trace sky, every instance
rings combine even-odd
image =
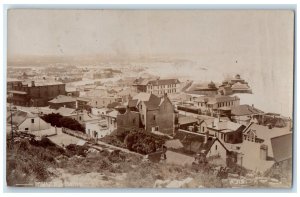
[[[8,10],[8,47],[7,52],[9,60],[30,56],[38,56],[81,57],[88,56],[103,57],[157,57],[174,58],[192,60],[193,68],[199,66],[208,68],[212,73],[208,76],[218,76],[225,73],[234,74],[238,73],[251,82],[258,95],[257,100],[263,98],[269,109],[291,116],[292,112],[293,56],[294,16],[292,11],[256,11],[244,10],[236,11],[171,10],[57,10]],[[187,71],[188,64],[184,64],[179,70]],[[205,77],[203,73],[198,76]],[[193,76],[197,75],[194,71]]]

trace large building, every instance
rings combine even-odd
[[[240,78],[242,77],[238,74],[233,77],[233,78],[225,80],[221,83],[223,84],[219,86],[219,93],[222,95],[228,95],[236,93],[252,93],[252,90],[248,84],[249,83],[244,80],[245,79]]]
[[[11,82],[7,93],[11,95],[9,99],[14,105],[25,106],[35,106],[39,107],[48,105],[48,101],[58,96],[59,95],[65,95],[66,93],[65,88],[65,84],[64,84],[60,82],[56,82],[40,81],[38,82],[32,81],[29,83],[21,82],[13,83],[11,86]]]
[[[146,131],[151,132],[158,132],[170,135],[172,135],[174,131],[175,126],[175,116],[174,107],[166,94],[162,97],[158,97],[153,94],[143,93],[138,93],[133,99],[128,102],[128,109],[126,113],[122,116],[118,115],[117,118],[117,123],[128,121],[128,117],[126,116],[131,116],[133,124],[132,126],[136,127],[138,125]],[[136,118],[136,113],[129,113],[128,110],[134,111],[139,113],[139,119]],[[119,127],[119,123],[117,126]]]
[[[134,81],[133,86],[134,86],[137,93],[143,92],[151,94],[154,94],[158,96],[162,96],[166,93],[169,94],[178,93],[180,90],[180,83],[178,79],[147,79],[139,78]]]
[[[240,98],[236,96],[231,97],[231,96],[216,95],[214,96],[205,96],[199,97],[195,99],[195,106],[199,108],[201,111],[202,112],[208,112],[214,114],[218,113],[220,109],[224,109],[223,110],[227,108],[230,109],[233,107],[240,105]]]

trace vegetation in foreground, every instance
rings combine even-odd
[[[165,142],[168,138],[164,136],[155,135],[155,134],[147,132],[145,132],[142,130],[137,131],[133,130],[134,131],[127,131],[119,132],[115,131],[108,135],[100,139],[102,141],[112,145],[124,148],[126,148],[134,152],[136,152],[142,154],[149,154],[155,152],[160,149]]]
[[[143,187],[153,187],[157,180],[161,181],[180,180],[190,178],[193,180],[184,186],[192,188],[203,187],[211,188],[226,187],[230,187],[229,183],[224,183],[221,179],[214,171],[206,170],[207,168],[211,168],[214,166],[206,166],[205,168],[197,166],[179,166],[162,162],[158,163],[154,163],[144,160],[139,156],[127,153],[121,152],[117,150],[113,151],[105,150],[100,151],[83,146],[79,146],[71,144],[64,149],[57,146],[45,137],[41,141],[37,141],[31,138],[16,140],[12,146],[11,140],[7,140],[7,183],[9,186],[23,186],[16,184],[26,184],[24,186],[35,186],[37,182],[48,182],[48,183],[60,181],[61,184],[53,185],[59,187],[66,187],[70,186],[83,187],[132,187],[136,188]],[[274,177],[274,171],[267,172],[271,177]],[[248,185],[248,187],[256,187],[259,185]],[[269,185],[261,185],[266,187]]]

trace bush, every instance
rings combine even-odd
[[[150,133],[138,131],[139,132],[134,131],[132,132],[130,132],[125,138],[124,142],[127,148],[132,151],[137,152],[141,154],[147,154],[151,153],[156,152],[157,149],[161,148],[164,143],[165,143],[165,139],[163,137],[155,135]]]
[[[86,146],[80,146],[73,144],[69,144],[71,145],[66,146],[66,148],[68,152],[69,156],[77,155],[80,156],[84,156],[84,157],[88,154],[86,153],[88,149]]]
[[[59,114],[55,113],[51,113],[53,114],[48,114],[43,116],[42,119],[49,123],[53,126],[60,127],[64,127],[73,130],[78,131],[85,132],[85,128],[77,121],[73,119],[68,117],[64,117]]]

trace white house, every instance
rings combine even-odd
[[[87,134],[91,137],[97,139],[97,138],[101,138],[111,133],[109,131],[105,120],[101,120],[101,121],[90,122],[86,123],[86,127],[85,128],[86,134]]]
[[[220,141],[216,138],[215,138],[212,143],[210,147],[207,151],[206,155],[207,159],[209,157],[219,157],[225,161],[226,161],[228,150],[221,141]]]
[[[13,114],[8,113],[7,122],[8,124],[12,124],[14,126],[15,130],[21,131],[25,131],[27,132],[43,130],[50,129],[51,127],[51,125],[40,118],[37,114],[33,114],[31,113],[18,110],[18,111],[11,113]]]

